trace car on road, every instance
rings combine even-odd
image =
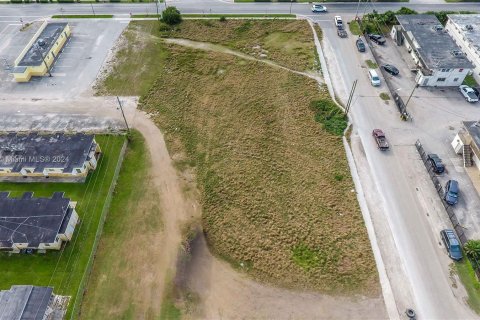
[[[376,70],[372,69],[369,69],[368,74],[370,81],[373,87],[374,86],[380,86],[381,80],[380,82],[380,78],[377,73]]]
[[[382,45],[384,45],[386,42],[385,38],[383,36],[376,34],[368,34],[369,39],[370,39],[377,44]]]
[[[339,28],[343,29],[343,22],[341,16],[335,16],[334,19],[335,24],[337,28]]]
[[[389,64],[384,64],[386,65],[382,65],[382,68],[388,73],[395,76],[399,74],[399,70],[394,66]]]
[[[428,154],[427,159],[429,162],[432,168],[435,173],[440,174],[444,172],[445,171],[445,167],[442,161],[438,156],[437,154]]]
[[[313,13],[318,12],[327,12],[327,8],[324,6],[320,4],[313,4],[311,9]]]
[[[455,234],[454,230],[449,229],[445,229],[440,232],[440,234],[443,242],[450,258],[457,261],[461,260],[463,257],[460,243]]]
[[[346,38],[348,35],[346,31],[347,30],[345,30],[341,28],[337,28],[337,35],[342,38]]]
[[[460,85],[459,88],[460,91],[466,100],[466,101],[471,103],[480,101],[479,100],[479,98],[475,92],[472,88],[466,85]]]
[[[364,52],[366,51],[366,47],[364,41],[359,37],[356,41],[356,46],[359,52]]]
[[[444,199],[447,204],[452,205],[453,205],[457,204],[458,200],[459,186],[457,181],[455,180],[449,180],[446,184],[445,188]]]
[[[389,145],[386,139],[386,137],[384,133],[381,129],[373,129],[372,134],[372,135],[375,140],[377,144],[378,149],[382,150],[380,151],[385,151],[389,149]]]

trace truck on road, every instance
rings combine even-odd
[[[389,149],[389,145],[386,139],[385,135],[381,129],[374,129],[372,132],[372,136],[373,136],[377,144],[379,150],[380,149],[382,151],[388,150]]]

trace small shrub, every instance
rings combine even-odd
[[[315,120],[323,124],[325,130],[333,135],[342,136],[344,131],[347,127],[348,123],[347,116],[343,112],[334,102],[330,100],[324,99],[312,102],[311,106],[315,113]]]
[[[171,27],[165,23],[164,22],[160,22],[159,25],[159,31],[162,32],[166,32],[171,31]]]
[[[342,174],[336,174],[334,178],[335,178],[336,181],[342,181],[344,177]]]
[[[225,16],[221,16],[219,19],[220,22],[225,22],[227,20]]]
[[[385,101],[390,100],[390,95],[389,97],[388,93],[383,92],[381,93],[380,94],[380,98]]]
[[[172,6],[167,8],[162,12],[162,21],[165,23],[169,25],[174,25],[179,24],[182,20],[182,18],[179,10],[175,7]]]
[[[292,258],[293,262],[307,271],[318,266],[320,261],[318,254],[315,250],[310,249],[309,247],[304,244],[300,244],[293,248],[292,253]]]

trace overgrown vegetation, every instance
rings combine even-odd
[[[66,197],[78,202],[76,209],[80,218],[80,224],[77,225],[71,241],[67,243],[61,251],[50,251],[45,254],[35,254],[31,255],[0,253],[0,289],[8,289],[12,285],[28,285],[51,286],[55,288],[55,294],[71,296],[68,314],[69,318],[76,299],[80,284],[85,273],[100,220],[116,168],[121,148],[125,140],[123,136],[97,136],[96,140],[101,146],[103,154],[95,171],[89,175],[85,183],[78,184],[74,183],[10,183],[4,182],[0,183],[0,191],[10,191],[12,197],[17,197],[28,191],[33,191],[36,197],[51,197],[55,191],[64,191]]]
[[[325,87],[320,90],[314,80],[288,71],[223,53],[196,50],[158,41],[148,22],[141,22],[130,27],[129,31],[135,30],[135,39],[144,39],[148,42],[140,50],[154,46],[152,52],[167,51],[160,71],[150,91],[141,98],[141,108],[149,113],[163,132],[171,155],[181,169],[195,172],[195,179],[200,190],[203,209],[202,221],[209,245],[214,253],[228,261],[235,267],[248,266],[245,270],[257,279],[289,287],[300,287],[334,293],[359,293],[369,295],[378,295],[378,283],[374,260],[361,216],[343,147],[341,134],[346,126],[346,119],[329,98]],[[249,21],[183,21],[179,30],[169,34],[177,38],[184,34],[197,41],[214,41],[235,48],[267,42],[266,38],[280,30],[290,34],[281,41],[306,42],[311,46],[311,29],[304,21]],[[277,49],[287,62],[296,59],[296,52],[286,50],[281,46]],[[303,246],[319,257],[319,263],[311,263],[315,260]],[[137,57],[146,54],[133,50],[130,55]],[[227,27],[223,32],[217,23]],[[310,56],[309,65],[315,60]],[[150,72],[147,67],[142,72]]]
[[[228,47],[256,57],[264,55],[266,59],[272,60],[286,67],[301,71],[310,70],[315,69],[314,60],[315,48],[311,29],[306,21],[302,20],[248,20],[230,19],[223,22],[216,20],[186,20],[181,23],[178,28],[171,29],[162,33],[162,37],[182,38],[197,41],[203,41],[223,45]]]
[[[366,63],[368,68],[371,69],[377,69],[378,67],[377,63],[376,63],[373,61],[369,59],[368,59],[364,62]]]
[[[348,120],[347,116],[344,113],[331,99],[322,99],[317,101],[313,101],[311,104],[312,109],[315,111],[315,120],[322,124],[325,130],[333,135],[342,136],[346,128],[347,128]]]
[[[351,33],[354,35],[361,35],[362,33],[361,28],[360,30],[360,26],[358,22],[359,21],[352,20],[349,24],[349,28]]]
[[[381,94],[379,95],[382,100],[386,101],[390,100],[390,97],[388,93],[382,92],[383,93],[379,93]]]
[[[467,75],[464,80],[463,83],[463,84],[468,86],[471,87],[478,87],[478,83],[477,82],[473,76],[474,75]]]
[[[163,10],[162,12],[162,16],[161,20],[168,25],[175,25],[179,24],[182,20],[182,17],[179,10],[175,7],[174,6],[170,6]]]
[[[132,131],[124,162],[118,178],[108,218],[105,224],[102,236],[97,253],[81,312],[81,319],[137,319],[143,317],[154,319],[159,317],[160,301],[156,304],[145,297],[155,293],[157,281],[155,271],[149,270],[156,267],[155,260],[158,256],[152,243],[156,243],[157,235],[162,233],[163,225],[158,195],[152,184],[149,170],[151,165],[143,137],[139,132]]]
[[[478,314],[480,314],[480,283],[477,278],[474,270],[469,260],[464,258],[461,262],[455,262],[455,269],[459,277],[467,292],[468,296],[467,302],[472,309]]]

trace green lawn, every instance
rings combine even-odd
[[[77,211],[81,220],[77,226],[72,240],[66,244],[63,250],[48,252],[44,255],[38,254],[29,255],[0,253],[0,289],[8,289],[12,285],[48,285],[53,287],[56,294],[71,296],[67,318],[72,311],[79,287],[86,270],[99,223],[110,188],[112,184],[121,149],[125,140],[124,136],[103,135],[95,137],[103,153],[96,170],[89,176],[84,184],[68,183],[0,183],[0,191],[10,191],[12,196],[18,196],[27,191],[33,191],[35,196],[50,197],[55,191],[64,191],[66,196],[77,202]]]
[[[477,87],[478,85],[478,84],[474,78],[473,75],[467,75],[464,80],[463,83],[465,85],[472,87]]]
[[[468,294],[468,299],[467,301],[470,307],[478,314],[480,314],[480,283],[477,279],[473,267],[468,259],[463,259],[463,261],[454,263],[455,269]]]
[[[377,69],[378,67],[378,65],[374,62],[373,61],[368,59],[368,60],[365,61],[368,67],[368,68],[373,69]]]
[[[351,33],[354,35],[361,35],[362,33],[359,25],[357,21],[353,21],[353,19],[349,24],[349,28]]]

